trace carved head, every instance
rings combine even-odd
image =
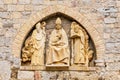
[[[61,23],[61,19],[58,17],[56,20],[56,29],[58,30],[62,28]]]
[[[74,30],[77,34],[79,32],[80,28],[81,27],[77,24],[77,26],[76,24]]]
[[[75,29],[74,28],[77,23],[76,22],[72,22],[71,27],[71,29]]]
[[[41,23],[44,28],[46,26],[46,22],[44,21]]]
[[[38,23],[36,25],[36,30],[39,32],[41,25],[42,24]]]

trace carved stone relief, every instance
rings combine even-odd
[[[47,56],[46,55],[47,59],[47,63],[45,64],[50,65],[54,65],[52,66],[58,65],[62,66],[65,65],[69,65],[69,59],[70,53],[68,45],[68,39],[66,33],[62,27],[61,24],[62,23],[60,18],[57,18],[56,23],[55,29],[53,30],[50,36],[49,45],[48,53],[46,54]]]
[[[31,61],[31,65],[44,65],[44,55],[45,41],[46,35],[45,31],[45,27],[46,23],[44,22],[43,21],[41,25],[41,23],[37,23],[36,26],[35,30],[33,30],[32,35],[29,37],[28,38],[25,43],[25,45],[22,50],[22,61],[24,62]]]
[[[72,55],[72,62],[70,63],[77,65],[81,65],[79,66],[83,65],[88,66],[89,60],[91,60],[93,52],[93,50],[90,50],[89,44],[88,41],[88,36],[85,31],[84,28],[83,30],[81,26],[78,26],[80,25],[75,22],[72,22],[71,27],[71,37],[70,35],[71,39]]]
[[[69,21],[69,23],[65,24],[63,20],[64,18],[62,17],[55,17],[53,18],[55,19],[50,22],[46,21],[46,20],[41,22],[41,21],[36,24],[35,27],[25,41],[24,45],[22,49],[22,56],[21,54],[22,59],[22,63],[26,64],[27,62],[31,63],[29,65],[35,66],[35,65],[39,66],[52,67],[58,66],[56,67],[62,67],[79,66],[77,67],[85,66],[89,66],[90,62],[93,58],[95,56],[93,56],[95,52],[91,47],[92,43],[90,43],[90,38],[86,31],[86,30],[83,29],[82,26],[75,21],[73,20]],[[53,24],[55,25],[50,25]]]

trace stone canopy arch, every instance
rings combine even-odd
[[[38,21],[39,21],[46,17],[56,13],[61,13],[71,17],[72,18],[82,25],[86,30],[91,37],[91,39],[92,39],[95,46],[96,50],[97,59],[101,59],[101,56],[104,54],[105,50],[103,39],[101,37],[99,33],[94,26],[95,25],[92,25],[85,15],[82,14],[78,12],[73,9],[66,6],[58,5],[53,5],[55,6],[50,6],[46,8],[45,8],[38,12],[30,16],[30,19],[24,24],[23,25],[20,29],[15,38],[12,45],[12,54],[16,57],[20,57],[21,55],[21,49],[23,44],[26,37],[30,31]]]

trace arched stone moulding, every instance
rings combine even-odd
[[[29,20],[21,27],[14,40],[12,46],[12,54],[16,57],[20,58],[21,54],[21,49],[24,41],[29,32],[34,26],[36,23],[46,17],[59,12],[60,13],[64,14],[72,18],[78,22],[84,27],[91,37],[91,39],[92,39],[95,46],[96,50],[97,59],[101,59],[102,55],[105,53],[105,49],[104,42],[99,33],[94,26],[94,24],[93,26],[91,22],[90,24],[90,22],[87,18],[87,16],[86,18],[84,13],[84,15],[76,11],[73,11],[75,10],[66,6],[58,5],[53,5],[55,6],[50,6],[44,9],[43,9],[35,14],[33,14],[31,15]]]

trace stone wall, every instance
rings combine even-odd
[[[120,1],[118,0],[0,0],[0,80],[35,80],[51,80],[57,80],[60,78],[59,77],[63,76],[64,80],[112,80],[119,80],[120,78],[120,22],[119,24],[120,18]],[[86,72],[82,71],[22,71],[19,69],[20,65],[20,58],[14,57],[11,50],[12,43],[14,40],[22,25],[27,22],[31,15],[40,11],[46,7],[58,4],[60,5],[67,6],[74,9],[75,10],[84,15],[86,15],[87,19],[93,24],[101,36],[102,39],[104,40],[105,52],[102,56],[102,60],[98,60],[95,62],[102,63],[101,66],[95,67],[95,70],[91,70]]]

